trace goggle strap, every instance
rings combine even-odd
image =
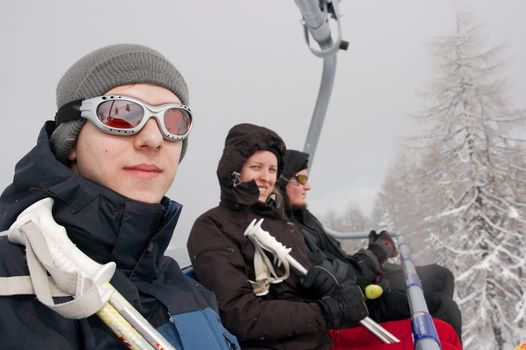
[[[60,107],[55,115],[55,124],[57,128],[61,123],[70,121],[75,120],[81,119],[81,114],[80,109],[83,99],[77,99],[79,100],[72,101]]]

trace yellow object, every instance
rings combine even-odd
[[[514,350],[526,350],[526,343],[524,343],[520,345],[515,348]]]
[[[369,284],[365,289],[365,295],[366,299],[373,300],[379,298],[383,293],[383,288],[380,286],[376,284]]]
[[[129,349],[136,350],[155,350],[123,317],[111,304],[107,303],[104,307],[97,312],[97,314],[105,324],[109,326],[117,336]]]

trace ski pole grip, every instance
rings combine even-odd
[[[41,245],[46,245],[52,260],[49,265],[62,271],[77,274],[75,298],[80,297],[85,292],[84,287],[94,285],[98,292],[98,299],[103,307],[97,311],[97,315],[110,327],[115,334],[132,349],[139,350],[156,349],[175,350],[171,344],[154,328],[144,318],[109,282],[115,271],[116,267],[115,262],[110,262],[103,265],[94,261],[82,252],[69,238],[64,227],[56,223],[52,215],[53,198],[45,198],[30,206],[20,214],[16,221],[9,229],[8,238],[11,242],[27,246],[30,240],[26,238],[24,226],[29,223],[37,227],[44,241]],[[60,288],[60,281],[57,282]]]
[[[26,245],[25,239],[21,229],[22,226],[31,221],[38,225],[45,239],[55,267],[68,272],[78,273],[95,281],[97,286],[101,286],[105,281],[109,281],[115,272],[116,265],[112,262],[102,265],[94,261],[84,254],[69,238],[64,227],[56,223],[52,215],[52,208],[54,202],[52,198],[45,198],[33,204],[24,210],[9,229],[8,238],[11,242]],[[109,300],[109,293],[103,293],[104,289],[99,288],[105,301]]]
[[[262,229],[261,226],[263,219],[258,220],[254,219],[248,226],[245,231],[243,236],[247,236],[256,245],[263,245],[271,249],[272,251],[279,252],[297,272],[304,276],[307,274],[308,270],[303,265],[290,255],[290,248],[285,247],[282,243],[278,242],[269,232]],[[369,317],[365,317],[360,323],[379,338],[383,343],[394,343],[401,341]]]

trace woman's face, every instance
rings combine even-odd
[[[260,194],[258,200],[264,203],[272,192],[274,188],[277,178],[278,165],[276,156],[271,151],[257,151],[246,160],[241,169],[241,181],[243,182],[255,181],[259,189]]]
[[[155,120],[151,118],[139,133],[129,136],[111,135],[103,132],[90,122],[85,123],[81,130],[76,144],[70,153],[68,158],[72,163],[71,168],[77,173],[84,177],[109,188],[129,198],[146,203],[159,203],[173,182],[178,166],[182,145],[181,141],[174,142],[165,140]],[[171,91],[161,87],[147,84],[137,84],[116,87],[106,94],[122,95],[138,99],[152,105],[158,105],[168,103],[180,103],[179,98]]]

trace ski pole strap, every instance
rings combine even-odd
[[[96,313],[129,348],[135,350],[175,350],[171,344],[136,310],[119,293],[109,282],[115,270],[115,263],[111,262],[104,265],[98,264],[77,248],[69,239],[64,227],[57,224],[52,215],[53,199],[45,198],[31,205],[23,211],[9,229],[8,237],[11,242],[26,246],[26,258],[30,274],[29,278],[38,300],[52,310],[67,318],[77,319],[86,318]],[[53,297],[53,283],[62,291],[74,299],[65,303],[55,304]],[[18,294],[29,291],[29,286],[20,284]],[[17,280],[27,284],[27,279],[14,279],[9,282],[11,287]],[[49,284],[47,272],[51,275],[54,282]]]
[[[249,279],[251,285],[256,296],[263,296],[269,293],[270,284],[275,284],[280,283],[288,277],[288,269],[283,276],[278,276],[271,261],[265,253],[263,248],[259,245],[255,243],[254,266],[255,276],[255,280],[253,281]]]
[[[60,270],[54,266],[53,261],[47,248],[47,242],[38,226],[34,222],[30,221],[20,227],[20,230],[25,237],[26,245],[26,256],[30,273],[30,278],[36,295],[39,301],[54,311],[67,318],[77,319],[86,318],[94,314],[103,307],[105,303],[100,296],[98,290],[92,280],[84,278],[84,286],[82,294],[75,299],[64,303],[56,304],[52,298],[53,295],[47,274],[49,272],[59,289],[68,295],[72,296],[76,294],[78,274]]]
[[[247,227],[243,235],[247,237],[253,242],[255,248],[254,261],[255,277],[256,281],[249,281],[256,295],[261,296],[267,294],[271,283],[273,284],[280,283],[288,278],[290,273],[290,269],[289,264],[286,258],[291,249],[286,247],[278,241],[266,231],[260,227],[264,219],[254,219]],[[280,277],[276,272],[273,264],[265,253],[265,251],[271,253],[277,266],[283,266],[284,272]]]
[[[27,295],[35,295],[35,290],[30,276],[12,276],[10,277],[0,277],[0,296]],[[48,282],[50,289],[52,298],[53,297],[72,296],[69,294],[64,292],[58,288],[52,277],[48,277]]]
[[[306,275],[308,271],[303,265],[290,255],[291,248],[287,248],[268,232],[262,229],[261,226],[263,219],[258,220],[260,221],[253,220],[246,229],[244,235],[248,237],[253,242],[255,246],[263,245],[270,251],[275,251],[278,256],[295,269],[299,273],[302,275]],[[400,342],[401,341],[369,317],[365,317],[360,323],[379,338],[383,342],[388,344]]]
[[[37,299],[47,307],[67,318],[76,319],[86,318],[96,313],[130,349],[139,350],[154,350],[141,335],[130,326],[117,311],[102,298],[96,285],[91,279],[83,277],[84,288],[79,296],[77,289],[78,274],[61,270],[55,267],[49,251],[47,242],[40,228],[32,220],[22,225],[19,229],[24,238],[26,249],[26,257],[30,274],[30,278]],[[48,271],[65,295],[74,296],[77,292],[77,297],[70,301],[58,304],[52,299],[53,295],[47,273]]]

